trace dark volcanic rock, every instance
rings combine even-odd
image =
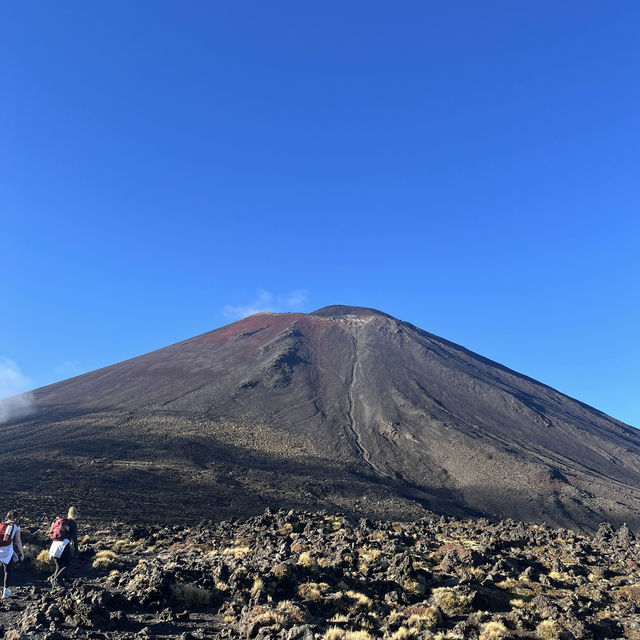
[[[88,545],[72,568],[76,577],[63,588],[45,588],[35,574],[27,576],[29,586],[16,585],[11,601],[0,600],[0,621],[9,639],[25,637],[34,640],[83,637],[97,640],[135,638],[272,638],[280,640],[405,640],[409,638],[586,638],[640,638],[640,545],[634,540],[618,545],[607,539],[534,524],[427,518],[411,522],[356,522],[343,516],[324,513],[268,511],[257,517],[202,526],[149,526],[147,536],[134,540],[114,536],[127,529],[109,526],[91,529]],[[46,541],[47,527],[42,527],[31,539],[30,546]],[[105,564],[95,552],[106,548],[117,550]]]
[[[436,336],[374,310],[355,307],[329,307],[310,314],[260,314],[157,351],[35,391],[37,413],[21,422],[2,426],[1,474],[21,477],[21,495],[42,509],[53,512],[60,500],[71,501],[105,518],[117,513],[142,520],[219,518],[262,512],[266,506],[343,510],[355,516],[410,518],[424,514],[423,508],[453,515],[499,516],[590,529],[602,521],[639,527],[640,437],[637,431],[542,384]],[[0,483],[2,497],[9,501],[12,484],[9,477]],[[144,527],[131,530],[132,539],[144,535]]]

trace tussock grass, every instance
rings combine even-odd
[[[469,598],[463,594],[459,593],[453,589],[448,587],[442,587],[433,590],[433,597],[435,602],[446,615],[453,616],[461,615],[468,612],[470,608]]]
[[[353,601],[352,609],[356,610],[370,610],[373,606],[373,602],[371,598],[365,594],[351,590],[345,592],[345,595]]]
[[[381,554],[381,550],[373,548],[364,548],[359,550],[359,556],[360,560],[366,564],[370,564],[374,562],[378,559]]]
[[[407,623],[409,627],[421,630],[432,630],[437,626],[440,621],[440,613],[436,607],[410,607],[405,612],[410,614]]]
[[[285,600],[278,603],[277,607],[277,611],[285,615],[287,619],[286,621],[288,625],[293,624],[301,624],[307,621],[307,615],[303,609],[295,603],[289,600]]]
[[[423,580],[408,579],[404,581],[403,586],[404,590],[412,594],[417,595],[424,595],[427,590],[427,586]]]
[[[281,627],[286,619],[285,615],[283,613],[265,606],[256,606],[247,615],[247,621],[256,627],[271,626]]]
[[[483,625],[483,627],[478,640],[500,640],[504,638],[508,635],[508,630],[503,623],[495,621],[490,621]]]
[[[329,619],[329,622],[336,623],[344,623],[348,622],[349,618],[345,615],[343,614],[337,613]]]
[[[242,559],[250,552],[250,548],[247,546],[234,546],[232,547],[228,547],[222,550],[222,554],[227,555],[231,555],[237,559]]]
[[[299,585],[297,590],[299,596],[305,600],[313,601],[316,602],[322,599],[323,595],[329,590],[329,585],[326,583],[319,583],[308,582]]]
[[[342,629],[338,627],[330,627],[322,637],[322,640],[371,640],[372,637],[369,632],[363,630],[355,631],[350,631]]]
[[[46,573],[52,571],[54,566],[53,560],[50,560],[49,555],[49,551],[46,549],[42,549],[32,561],[32,566],[34,570],[39,572]]]
[[[264,582],[260,577],[256,576],[254,579],[253,584],[250,590],[250,592],[251,596],[255,596],[261,592],[264,588]]]
[[[401,626],[394,632],[390,635],[384,636],[390,640],[417,640],[420,636],[419,632],[415,629],[404,626]]]
[[[93,569],[106,569],[114,567],[118,564],[118,558],[116,553],[110,550],[105,550],[97,552],[95,556],[92,565]]]
[[[132,542],[128,540],[124,539],[119,539],[114,542],[111,547],[115,552],[120,553],[133,553],[137,551],[141,548],[140,542]]]
[[[561,630],[557,624],[557,623],[551,620],[544,620],[537,626],[536,631],[536,635],[539,639],[544,640],[558,640],[561,636]]]
[[[318,565],[317,561],[310,553],[305,551],[300,554],[297,561],[297,564],[306,568],[310,571],[314,572],[318,570]]]

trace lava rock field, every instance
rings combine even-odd
[[[15,572],[14,596],[0,601],[0,635],[4,640],[82,638],[106,639],[135,638],[181,639],[226,638],[297,640],[408,640],[421,638],[497,640],[503,638],[640,638],[640,544],[625,524],[616,531],[604,522],[593,536],[537,524],[430,516],[411,522],[352,520],[325,512],[269,511],[246,520],[229,520],[186,527],[111,523],[100,526],[80,523],[80,551],[65,586],[52,589],[46,579],[51,570],[46,557],[47,538],[45,525],[22,523],[26,557],[22,567]]]

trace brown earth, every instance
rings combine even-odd
[[[163,349],[35,391],[35,412],[29,417],[0,427],[0,496],[5,503],[51,514],[72,502],[94,516],[150,521],[215,519],[261,513],[265,507],[315,509],[321,507],[350,514],[408,519],[420,516],[424,508],[456,516],[508,517],[588,530],[605,521],[640,526],[640,435],[636,430],[549,387],[418,328],[370,308],[330,307],[308,314],[259,314]]]

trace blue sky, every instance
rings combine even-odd
[[[0,38],[0,394],[37,386],[122,360],[222,325],[253,309],[308,311],[335,303],[375,307],[463,345],[640,427],[639,179],[640,159],[640,5],[636,2],[455,1],[427,2],[170,2],[138,0],[134,3],[16,2],[3,5]]]

